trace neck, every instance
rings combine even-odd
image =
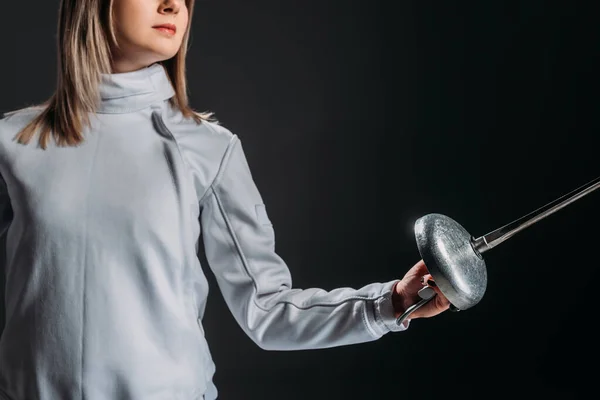
[[[117,59],[112,62],[111,68],[113,74],[122,73],[126,73],[141,70],[148,67],[154,63],[143,62],[136,60],[133,61],[125,59]]]

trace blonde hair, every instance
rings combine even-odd
[[[55,92],[46,102],[29,108],[42,108],[41,112],[18,133],[15,138],[20,144],[27,144],[38,130],[40,131],[39,144],[45,150],[52,133],[58,146],[76,146],[83,142],[82,129],[90,124],[89,113],[95,113],[99,98],[98,87],[102,74],[111,73],[111,44],[118,47],[112,16],[113,0],[61,0],[59,10],[57,48],[57,84]],[[211,113],[196,113],[189,105],[185,72],[185,63],[194,4],[195,0],[185,0],[189,13],[189,21],[180,49],[174,57],[162,62],[175,91],[174,97],[169,100],[171,104],[179,109],[185,117],[194,119],[198,123],[211,118]]]

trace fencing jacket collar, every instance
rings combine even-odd
[[[127,113],[137,111],[171,98],[175,93],[169,78],[161,64],[156,63],[142,69],[130,72],[111,74],[102,74],[99,87],[100,101],[98,109],[98,113]]]

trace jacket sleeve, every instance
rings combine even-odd
[[[346,345],[376,340],[388,332],[405,330],[409,325],[396,326],[391,301],[391,290],[397,280],[384,283],[372,283],[358,289],[340,288],[329,291],[315,288],[303,289],[293,288],[289,268],[275,251],[274,229],[267,215],[265,205],[254,182],[239,137],[233,135],[213,184],[200,201],[202,236],[207,260],[215,276],[226,303],[243,331],[260,347],[267,350],[294,350],[323,348]]]
[[[4,234],[9,225],[12,220],[12,210],[5,181],[0,173],[0,237]]]

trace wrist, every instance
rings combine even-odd
[[[394,311],[394,315],[397,319],[405,310],[403,298],[402,293],[399,286],[401,282],[400,280],[393,286],[392,291],[391,300]]]

